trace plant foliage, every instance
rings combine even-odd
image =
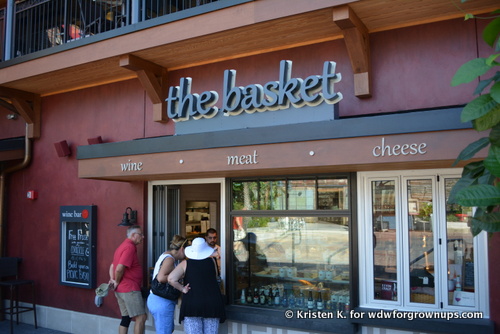
[[[483,31],[482,38],[493,49],[493,53],[489,57],[474,59],[464,64],[458,69],[451,82],[452,87],[479,79],[478,84],[474,93],[477,97],[466,105],[462,111],[461,122],[471,122],[475,130],[480,131],[489,130],[489,135],[469,144],[459,155],[453,165],[454,167],[460,160],[468,160],[474,157],[476,153],[487,147],[488,155],[484,160],[471,162],[465,166],[460,180],[455,185],[450,194],[448,202],[470,207],[476,207],[471,226],[472,233],[476,235],[482,231],[493,232],[500,232],[500,82],[499,60],[500,54],[500,16],[492,20]],[[471,14],[467,14],[465,19],[472,18]],[[488,78],[482,77],[488,74]]]

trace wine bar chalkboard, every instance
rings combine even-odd
[[[95,288],[96,278],[96,228],[97,206],[60,206],[61,241],[60,264],[61,269],[60,278],[60,284],[91,289]]]

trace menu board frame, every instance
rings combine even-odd
[[[70,286],[91,289],[95,288],[96,284],[96,256],[97,206],[93,205],[85,206],[60,206],[60,236],[61,240],[60,257],[60,284]]]

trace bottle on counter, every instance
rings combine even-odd
[[[281,305],[282,307],[287,308],[289,303],[287,293],[287,289],[284,289],[283,297],[281,299]]]
[[[307,309],[309,310],[313,310],[315,305],[315,303],[313,297],[312,291],[310,289],[308,298],[307,303]]]
[[[260,305],[266,305],[267,299],[266,301],[266,297],[264,291],[265,290],[261,290],[259,298]]]
[[[280,294],[279,293],[279,289],[276,289],[274,295],[274,304],[275,306],[279,306],[281,302]]]
[[[246,299],[248,304],[251,304],[253,301],[253,296],[251,292],[251,288],[249,286],[247,293]]]
[[[295,296],[293,292],[293,290],[292,290],[289,295],[288,300],[289,307],[290,309],[294,309],[296,306],[296,300]]]
[[[455,290],[456,291],[460,291],[462,290],[461,279],[459,275],[458,275],[456,279]]]
[[[245,289],[242,289],[241,291],[240,302],[241,304],[245,304],[246,302],[246,300]]]
[[[296,305],[297,309],[301,310],[304,309],[305,305],[304,295],[301,291],[299,296],[296,301]]]
[[[253,300],[253,304],[259,304],[259,296],[260,298],[258,291],[258,289],[256,288],[254,288]]]
[[[321,291],[318,291],[318,298],[316,302],[316,307],[318,311],[322,311],[324,308],[324,303],[322,297]]]
[[[273,306],[274,304],[274,296],[272,290],[272,288],[270,287],[268,292],[267,299],[267,305],[269,306]]]

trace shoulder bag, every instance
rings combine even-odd
[[[168,282],[164,283],[159,282],[157,278],[157,276],[155,276],[151,283],[151,289],[152,293],[158,296],[171,300],[176,300],[178,299],[180,295],[180,291],[171,286]],[[163,265],[163,260],[162,263]],[[161,264],[160,267],[161,269]]]

